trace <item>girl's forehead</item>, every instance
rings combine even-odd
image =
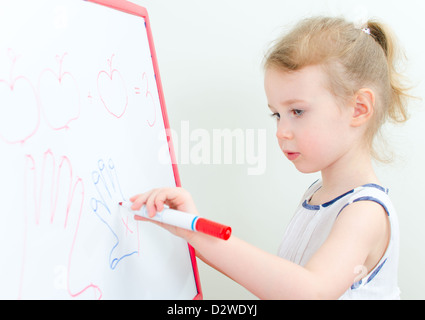
[[[271,77],[275,80],[283,81],[288,82],[296,82],[300,81],[309,82],[313,81],[313,82],[321,84],[322,82],[326,80],[326,74],[324,70],[321,66],[317,65],[311,65],[313,66],[308,66],[296,71],[287,71],[282,69],[276,68],[266,68],[265,78]]]
[[[277,68],[267,68],[265,75],[265,88],[267,96],[271,96],[284,98],[288,100],[297,100],[315,96],[326,88],[327,78],[326,74],[320,66],[309,66],[297,71],[288,72]]]

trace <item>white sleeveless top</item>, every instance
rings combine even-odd
[[[325,241],[329,235],[336,219],[343,209],[350,204],[359,201],[373,201],[381,205],[388,214],[391,227],[391,238],[386,252],[377,266],[362,279],[352,285],[340,298],[354,300],[400,300],[400,291],[398,287],[399,229],[397,215],[388,195],[388,190],[374,184],[370,184],[359,187],[329,202],[319,206],[315,206],[307,204],[314,194],[323,185],[319,179],[308,189],[288,227],[279,250],[278,256],[304,267]]]

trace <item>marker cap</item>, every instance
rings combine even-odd
[[[196,222],[196,227],[195,227],[197,231],[225,240],[227,240],[230,238],[232,230],[231,227],[220,224],[203,218],[198,218]]]

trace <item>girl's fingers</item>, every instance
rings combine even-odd
[[[150,194],[147,199],[146,204],[146,209],[149,217],[154,217],[157,211],[156,205],[155,204],[155,200],[157,196],[158,193],[160,193],[160,189],[154,189]]]
[[[164,208],[164,204],[174,209],[195,213],[197,210],[189,193],[183,189],[179,188],[162,188],[160,189],[154,189],[146,193],[133,196],[129,200],[133,202],[132,209],[135,210],[140,210],[143,205],[145,205],[150,218],[153,218],[157,212],[161,212]],[[173,226],[161,223],[160,222],[145,218],[135,215],[135,220],[142,221],[148,221],[162,227],[177,236],[187,239],[192,236],[193,232]]]
[[[163,193],[158,193],[154,201],[155,205],[157,211],[160,212],[164,210],[164,204],[166,200],[167,196]]]
[[[139,194],[137,195],[132,196],[134,197],[129,198],[130,201],[133,202],[140,196],[143,194]]]
[[[190,209],[190,204],[192,200],[189,195],[184,189],[178,188],[161,188],[151,190],[143,194],[135,195],[129,199],[133,202],[132,209],[135,210],[140,210],[143,205],[145,205],[149,217],[155,216],[156,212],[161,212],[164,208],[164,203],[170,207],[180,210]],[[194,208],[192,211],[196,211]]]
[[[145,205],[146,202],[153,190],[150,191],[142,194],[141,194],[134,196],[129,200],[133,202],[133,203],[131,208],[134,210],[140,210],[143,205]]]

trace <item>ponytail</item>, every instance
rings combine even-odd
[[[407,105],[408,99],[412,97],[407,93],[410,89],[403,84],[404,78],[402,74],[398,71],[400,61],[405,57],[403,53],[398,46],[395,35],[391,31],[390,29],[383,24],[376,21],[369,21],[367,25],[370,31],[370,34],[381,47],[383,50],[387,59],[389,77],[391,89],[391,100],[387,112],[389,119],[396,123],[403,123],[408,120]]]

